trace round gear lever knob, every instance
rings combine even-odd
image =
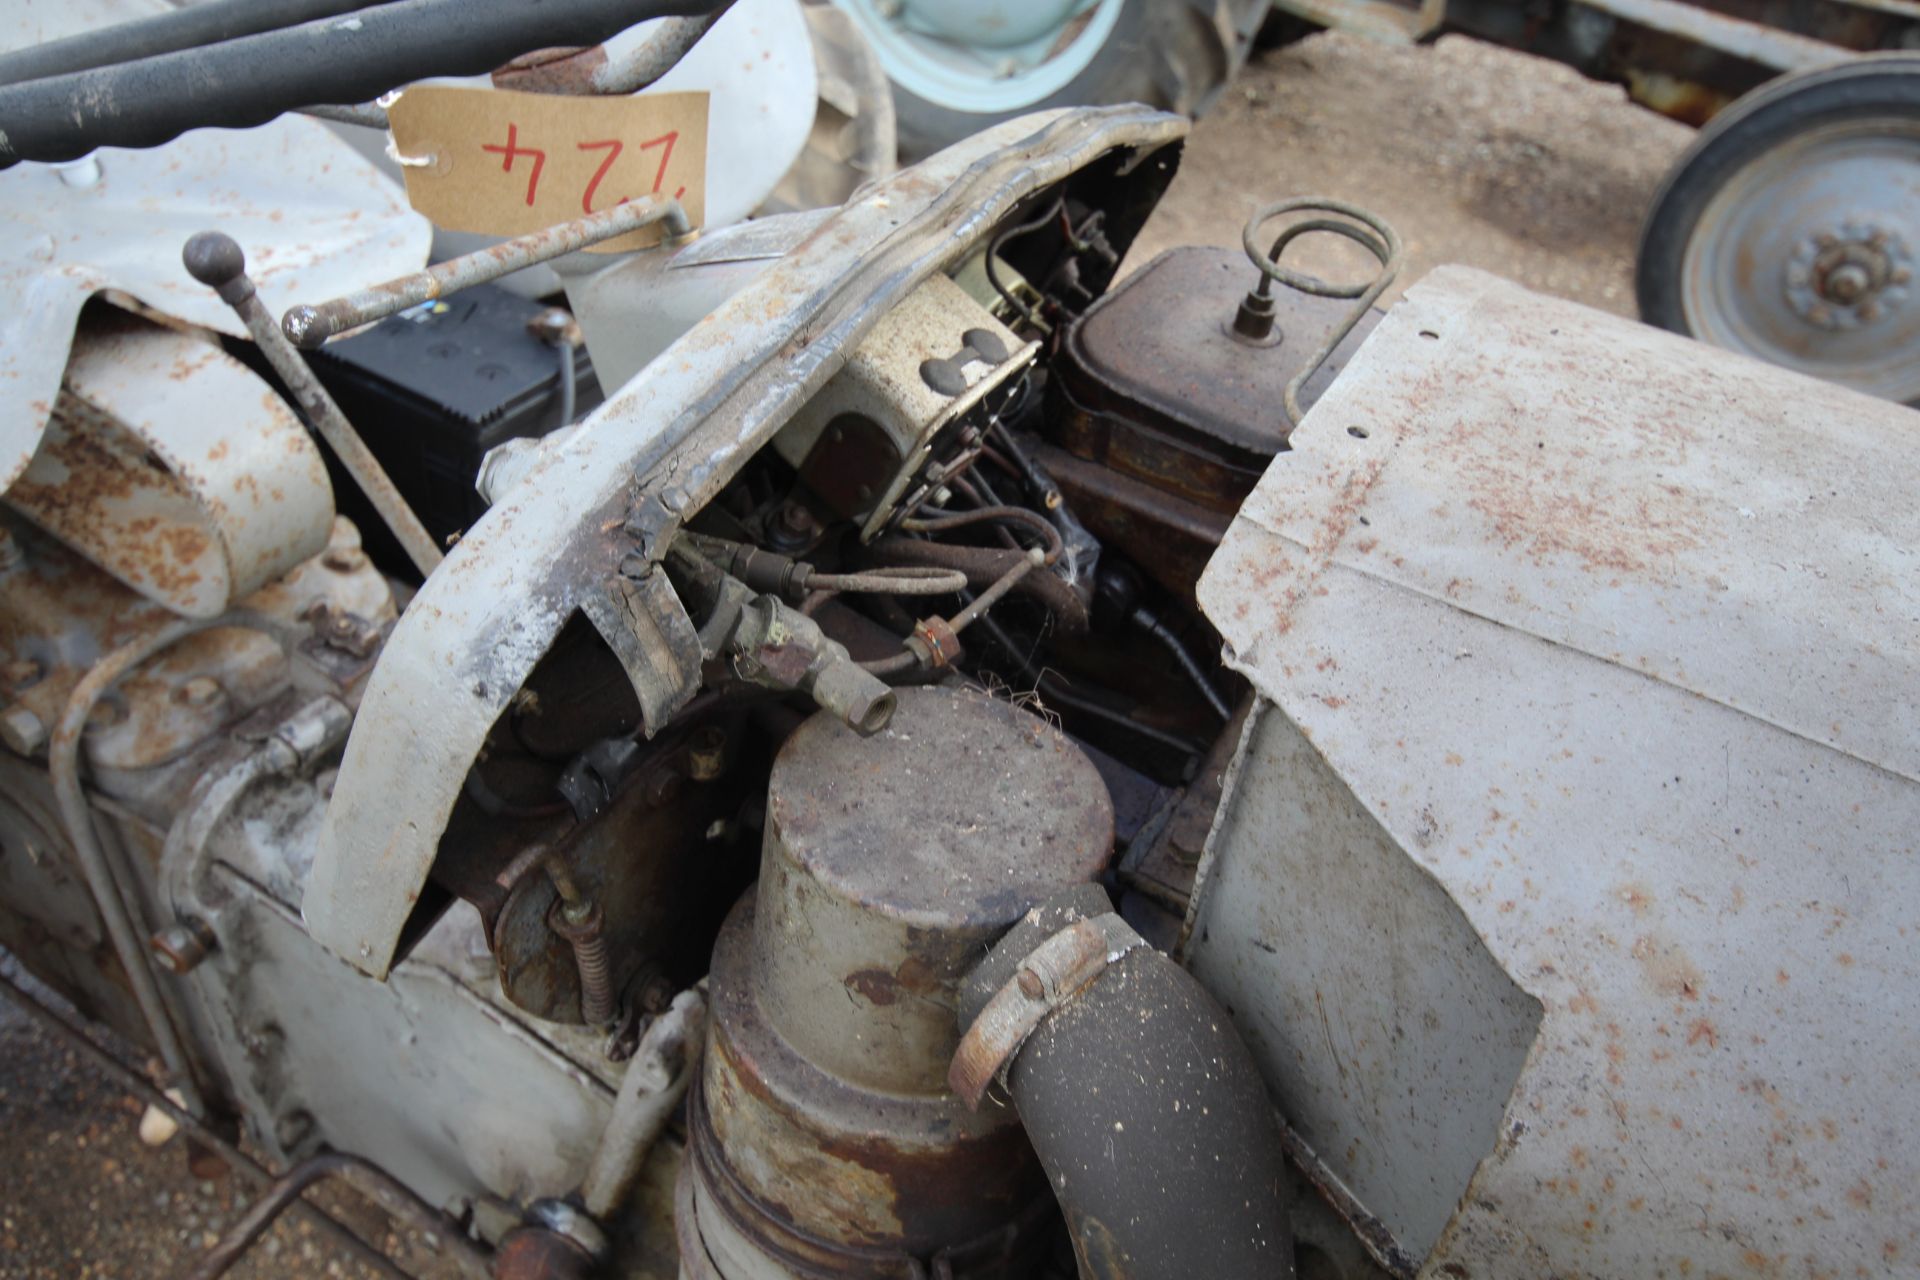
[[[219,231],[207,231],[196,234],[189,239],[183,249],[182,260],[189,274],[198,281],[216,289],[231,304],[238,299],[230,295],[236,285],[243,286],[241,292],[251,292],[245,273],[245,257],[243,249],[231,236]]]

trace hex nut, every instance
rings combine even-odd
[[[168,971],[177,975],[185,975],[198,966],[217,946],[217,938],[205,924],[196,920],[184,919],[156,931],[149,939],[149,947]]]
[[[289,1153],[300,1147],[314,1135],[316,1128],[314,1117],[306,1110],[296,1108],[285,1113],[276,1120],[274,1127],[274,1139],[282,1150]]]
[[[715,780],[723,774],[727,739],[726,734],[717,727],[708,726],[695,732],[688,746],[689,774],[695,782],[707,782]]]

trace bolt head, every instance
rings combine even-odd
[[[661,769],[649,776],[643,786],[650,807],[663,807],[676,801],[682,792],[684,779],[677,769]]]
[[[34,712],[22,705],[13,705],[0,712],[0,743],[21,756],[33,756],[45,747],[47,739],[46,727]]]
[[[779,509],[778,518],[781,530],[797,537],[811,536],[817,529],[817,524],[810,510],[803,504],[796,502],[788,502]]]
[[[291,1151],[301,1146],[315,1132],[316,1124],[313,1116],[305,1110],[294,1109],[279,1117],[274,1126],[274,1138],[283,1151]]]
[[[557,347],[562,345],[577,346],[583,344],[580,327],[571,312],[562,307],[549,307],[538,314],[529,321],[527,327],[531,334],[547,345]]]
[[[176,702],[183,706],[196,710],[207,710],[217,705],[224,697],[224,692],[218,680],[210,676],[198,676],[188,680],[176,688],[173,695]]]
[[[724,732],[714,727],[708,727],[696,732],[689,744],[689,772],[693,780],[700,782],[712,781],[720,776],[724,769],[724,757],[727,740]]]
[[[1870,289],[1872,281],[1870,272],[1861,264],[1850,262],[1835,266],[1827,275],[1823,292],[1829,298],[1844,305],[1853,303]]]
[[[1017,976],[1017,985],[1024,996],[1031,1000],[1037,1001],[1045,997],[1044,985],[1040,978],[1031,969],[1022,969]]]

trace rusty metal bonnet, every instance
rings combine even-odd
[[[946,1078],[959,1039],[958,986],[987,950],[1034,905],[1097,874],[1109,854],[1114,822],[1106,788],[1085,753],[1040,719],[973,690],[903,689],[891,728],[863,739],[830,716],[814,716],[785,743],[771,772],[760,882],[731,916],[716,946],[710,980],[713,1013],[706,1064],[689,1107],[690,1152],[678,1196],[678,1232],[687,1276],[1009,1276],[1027,1271],[1053,1201],[1015,1111],[1004,1106],[971,1110],[951,1093]]]

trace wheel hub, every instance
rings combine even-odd
[[[1913,255],[1903,237],[1880,223],[1860,217],[1802,237],[1787,264],[1784,284],[1786,299],[1795,314],[1812,326],[1827,331],[1853,330],[1880,321],[1904,303],[1912,277]]]

